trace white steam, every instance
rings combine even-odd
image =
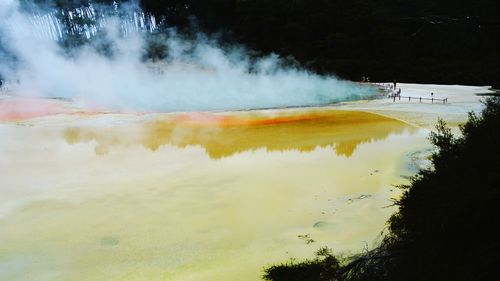
[[[123,17],[111,17],[99,23],[102,36],[91,40],[103,40],[112,44],[113,56],[100,54],[90,43],[74,50],[69,56],[60,46],[56,39],[62,38],[61,28],[50,22],[48,17],[40,22],[40,16],[22,12],[16,0],[0,0],[0,56],[2,49],[7,50],[16,57],[15,61],[6,56],[0,58],[0,75],[11,81],[20,81],[18,92],[27,95],[70,98],[87,104],[125,110],[175,111],[230,110],[298,106],[322,105],[340,101],[364,98],[373,94],[373,89],[332,77],[319,76],[304,70],[281,66],[279,57],[273,56],[254,61],[241,49],[222,50],[215,42],[200,35],[195,42],[183,40],[173,32],[163,37],[162,44],[167,47],[168,58],[160,62],[145,62],[143,56],[146,42],[140,28],[133,32],[123,33]],[[88,30],[98,33],[95,27],[88,25],[82,32]]]

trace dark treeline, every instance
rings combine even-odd
[[[432,158],[434,169],[421,171],[408,186],[403,186],[404,194],[396,203],[400,210],[392,216],[388,223],[389,231],[380,246],[373,250],[343,261],[337,258],[324,248],[319,251],[317,258],[299,263],[294,262],[268,267],[264,275],[265,280],[282,281],[320,281],[324,280],[347,281],[389,281],[393,280],[416,281],[438,280],[469,281],[488,281],[499,280],[500,268],[499,264],[500,258],[499,224],[500,220],[500,172],[500,97],[487,100],[486,107],[481,116],[471,114],[467,123],[461,127],[462,136],[456,138],[442,121],[437,126],[437,132],[431,134],[430,139],[439,150]]]
[[[387,81],[395,80],[411,82],[478,84],[500,84],[500,2],[495,0],[416,0],[410,1],[390,0],[218,0],[140,0],[139,4],[147,11],[165,19],[168,24],[186,33],[198,30],[211,34],[217,34],[224,43],[241,43],[261,55],[276,53],[285,58],[292,57],[303,66],[320,73],[335,73],[342,77],[357,80],[368,75],[372,80]],[[90,0],[55,0],[56,6],[63,7],[82,5]],[[93,3],[114,3],[109,0],[94,0]],[[40,0],[22,0],[46,3]],[[116,2],[129,2],[124,0]]]
[[[202,30],[209,33],[222,31],[232,39],[262,53],[275,52],[284,57],[291,56],[307,67],[321,73],[336,73],[343,77],[357,80],[362,76],[369,76],[374,80],[388,80],[397,79],[401,81],[446,83],[489,84],[500,81],[500,2],[493,0],[417,0],[411,1],[389,0],[272,0],[142,0],[141,3],[145,9],[159,15],[168,14],[172,24],[181,27],[190,26],[189,16],[194,16]]]

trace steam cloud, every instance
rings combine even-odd
[[[0,76],[9,81],[20,81],[17,92],[26,95],[69,98],[85,104],[124,110],[157,111],[197,111],[230,110],[321,105],[342,101],[365,98],[375,93],[372,88],[341,80],[331,76],[322,76],[303,70],[291,67],[283,67],[281,59],[274,55],[256,60],[251,58],[243,48],[221,49],[215,41],[199,34],[196,40],[184,40],[173,31],[158,37],[166,48],[168,56],[160,62],[145,61],[143,56],[146,45],[145,37],[154,31],[150,23],[144,31],[144,19],[135,19],[138,28],[125,28],[133,12],[122,6],[121,16],[112,16],[91,25],[79,30],[92,40],[69,53],[62,48],[58,41],[64,36],[61,27],[39,16],[48,11],[27,12],[21,9],[18,0],[2,0],[0,4]],[[112,55],[96,51],[94,41],[106,42],[112,48]],[[117,11],[116,5],[107,8]]]

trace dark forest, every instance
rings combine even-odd
[[[362,76],[370,77],[372,81],[390,81],[395,80],[407,82],[455,84],[498,85],[500,80],[500,2],[492,0],[431,1],[427,0],[404,1],[394,0],[360,0],[350,1],[328,0],[275,0],[271,1],[257,0],[141,0],[139,4],[146,11],[164,19],[169,27],[174,27],[186,34],[201,31],[216,37],[224,44],[241,44],[252,50],[257,56],[275,53],[318,73],[333,74],[352,80],[360,80]],[[88,4],[88,0],[56,0],[55,4],[59,9]],[[92,1],[108,3],[112,1]],[[34,0],[40,3],[47,2]]]

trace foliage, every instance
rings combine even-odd
[[[318,250],[315,254],[315,259],[298,262],[291,260],[286,263],[272,266],[266,269],[263,278],[266,280],[309,281],[325,281],[330,280],[338,274],[341,266],[339,260],[334,256],[329,248],[323,247]]]
[[[203,31],[210,33],[224,33],[229,41],[239,42],[265,54],[273,52],[285,57],[291,56],[314,71],[324,73],[336,73],[344,77],[358,80],[362,76],[370,76],[372,80],[426,82],[478,84],[489,84],[500,82],[500,17],[500,2],[493,0],[430,1],[426,0],[405,1],[397,0],[272,0],[142,0],[141,4],[148,10],[158,14],[166,14],[169,22],[181,28],[189,27],[191,23],[187,18],[194,17]]]
[[[439,1],[421,0],[407,1],[395,0],[223,0],[139,0],[140,6],[167,23],[167,27],[176,27],[181,33],[191,33],[199,30],[211,34],[216,34],[223,42],[243,44],[261,54],[275,53],[285,58],[293,57],[303,66],[320,73],[335,73],[342,77],[357,80],[368,75],[372,81],[397,81],[494,85],[500,86],[500,10],[500,2],[495,0],[443,0]],[[112,0],[53,0],[57,8],[72,8],[90,3],[112,3]],[[49,1],[35,0],[21,0],[46,5]],[[118,0],[119,4],[136,0]],[[158,50],[153,45],[153,55]]]

